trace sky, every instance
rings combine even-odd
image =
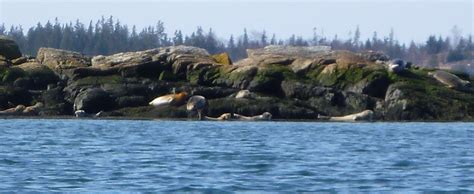
[[[212,28],[218,37],[227,39],[231,34],[241,35],[245,27],[251,35],[258,36],[260,32],[264,30],[268,33],[275,33],[277,38],[285,39],[294,34],[310,39],[316,29],[317,34],[332,38],[337,34],[340,40],[354,35],[355,28],[359,26],[362,39],[371,38],[375,30],[379,37],[388,36],[390,29],[394,30],[395,38],[404,43],[408,43],[412,40],[419,43],[426,41],[428,35],[436,35],[449,36],[454,25],[458,26],[463,35],[473,34],[473,13],[474,5],[473,0],[327,0],[191,0],[136,0],[70,0],[66,1],[52,0],[0,0],[0,22],[6,26],[21,25],[25,29],[36,25],[39,21],[43,24],[56,18],[61,22],[66,22],[79,20],[87,25],[89,21],[111,16],[130,26],[135,25],[140,29],[145,26],[153,25],[160,20],[164,22],[168,34],[172,34],[177,29],[182,30],[186,35],[196,30],[197,26],[202,26],[205,30]]]

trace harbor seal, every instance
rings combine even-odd
[[[16,115],[21,114],[26,107],[23,105],[17,105],[16,107],[7,109],[2,111],[0,111],[0,115],[8,116],[11,115]]]
[[[457,76],[451,73],[445,71],[439,70],[436,71],[427,73],[441,83],[450,88],[461,90],[467,90],[471,85],[471,83],[469,81],[463,80]]]
[[[92,117],[100,117],[102,116],[104,112],[103,111],[99,111],[99,112],[95,114],[91,114],[87,113],[83,110],[76,110],[78,111],[74,111],[76,112],[74,113],[77,118]]]
[[[364,110],[364,111],[357,113],[344,116],[335,117],[318,115],[318,119],[323,119],[331,121],[363,121],[361,120],[368,121],[372,121],[373,115],[374,114],[372,110]]]
[[[227,121],[232,119],[232,114],[230,113],[225,113],[220,116],[216,118],[212,117],[205,116],[204,115],[203,120],[214,121]]]
[[[255,94],[254,94],[248,90],[240,90],[240,91],[236,93],[235,98],[238,99],[246,98],[251,99],[255,98]]]
[[[43,103],[39,102],[38,101],[35,105],[26,107],[22,112],[24,114],[30,115],[34,115],[38,114],[40,109],[43,107]]]
[[[202,112],[207,108],[208,104],[206,98],[203,96],[197,95],[191,96],[188,100],[186,107],[187,111],[194,112],[192,111],[197,111],[199,120],[203,120]]]
[[[388,64],[388,71],[390,72],[399,73],[403,71],[406,67],[406,65],[405,61],[404,61],[400,59],[393,59],[395,60],[391,60]]]
[[[156,107],[160,107],[169,105],[178,106],[184,103],[188,95],[187,92],[180,92],[180,93],[164,95],[156,98],[150,102],[149,101],[149,105]]]
[[[254,116],[245,116],[237,114],[234,114],[233,117],[235,120],[250,121],[267,121],[272,119],[272,114],[268,112],[264,112],[263,114]]]
[[[272,116],[272,114],[268,112],[264,112],[263,114],[254,116],[244,116],[239,114],[225,113],[218,117],[217,118],[205,116],[203,120],[218,121],[266,121],[271,120]]]

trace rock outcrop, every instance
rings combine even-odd
[[[45,65],[58,74],[64,75],[68,75],[69,71],[76,68],[83,67],[87,67],[91,65],[90,58],[85,56],[82,54],[76,52],[57,49],[51,48],[40,48],[37,53],[37,61],[41,64]]]
[[[45,116],[64,115],[72,115],[79,110],[89,115],[101,112],[101,116],[110,117],[120,116],[146,118],[176,118],[193,117],[186,109],[185,102],[174,106],[154,107],[147,104],[155,98],[175,92],[186,92],[191,96],[195,95],[204,96],[207,100],[208,106],[204,112],[210,118],[217,118],[226,113],[233,115],[259,115],[265,112],[271,113],[273,119],[317,119],[318,114],[334,116],[351,114],[368,110],[373,111],[374,120],[474,120],[474,93],[468,89],[461,90],[446,87],[428,74],[434,70],[406,68],[398,72],[390,72],[387,68],[390,58],[382,53],[374,52],[355,53],[348,51],[332,50],[328,47],[284,47],[274,46],[248,51],[248,58],[232,63],[228,54],[211,55],[204,49],[186,46],[173,46],[134,52],[119,53],[113,55],[88,57],[76,52],[47,48],[41,48],[36,59],[19,59],[14,62],[9,58],[0,58],[0,110],[14,110],[18,105],[31,106],[37,102],[43,102],[41,107],[34,106],[37,114]],[[462,87],[473,87],[467,84]]]
[[[0,55],[4,57],[5,59],[9,60],[13,60],[18,58],[22,56],[18,45],[12,40],[4,36],[0,36]]]

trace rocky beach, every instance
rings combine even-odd
[[[187,46],[171,46],[135,52],[119,53],[107,56],[86,56],[80,53],[50,48],[40,48],[36,57],[23,56],[15,42],[3,36],[0,41],[0,116],[12,116],[17,117],[30,116],[43,117],[74,116],[76,111],[81,110],[89,116],[100,112],[100,117],[113,118],[143,118],[147,119],[170,118],[195,118],[195,113],[191,113],[186,110],[186,99],[166,106],[156,107],[148,105],[152,100],[160,96],[182,92],[190,95],[200,95],[206,98],[208,105],[204,113],[211,117],[217,117],[225,113],[232,113],[249,116],[271,113],[273,119],[294,119],[317,120],[319,115],[341,116],[369,110],[373,111],[373,120],[382,121],[474,121],[474,90],[472,84],[474,78],[462,73],[441,71],[436,69],[425,68],[400,60],[396,63],[388,56],[382,53],[369,51],[358,53],[321,46],[311,47],[270,46],[264,48],[247,50],[248,58],[233,62],[227,53],[212,55],[203,49]]]

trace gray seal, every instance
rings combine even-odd
[[[344,116],[334,116],[336,117],[318,115],[318,119],[323,119],[331,121],[372,121],[374,112],[371,110],[365,110],[363,111],[358,113],[346,115]]]
[[[439,70],[436,71],[427,73],[434,78],[438,81],[446,86],[446,87],[461,90],[468,90],[471,85],[472,84],[468,81],[464,80],[453,74],[445,71]]]

